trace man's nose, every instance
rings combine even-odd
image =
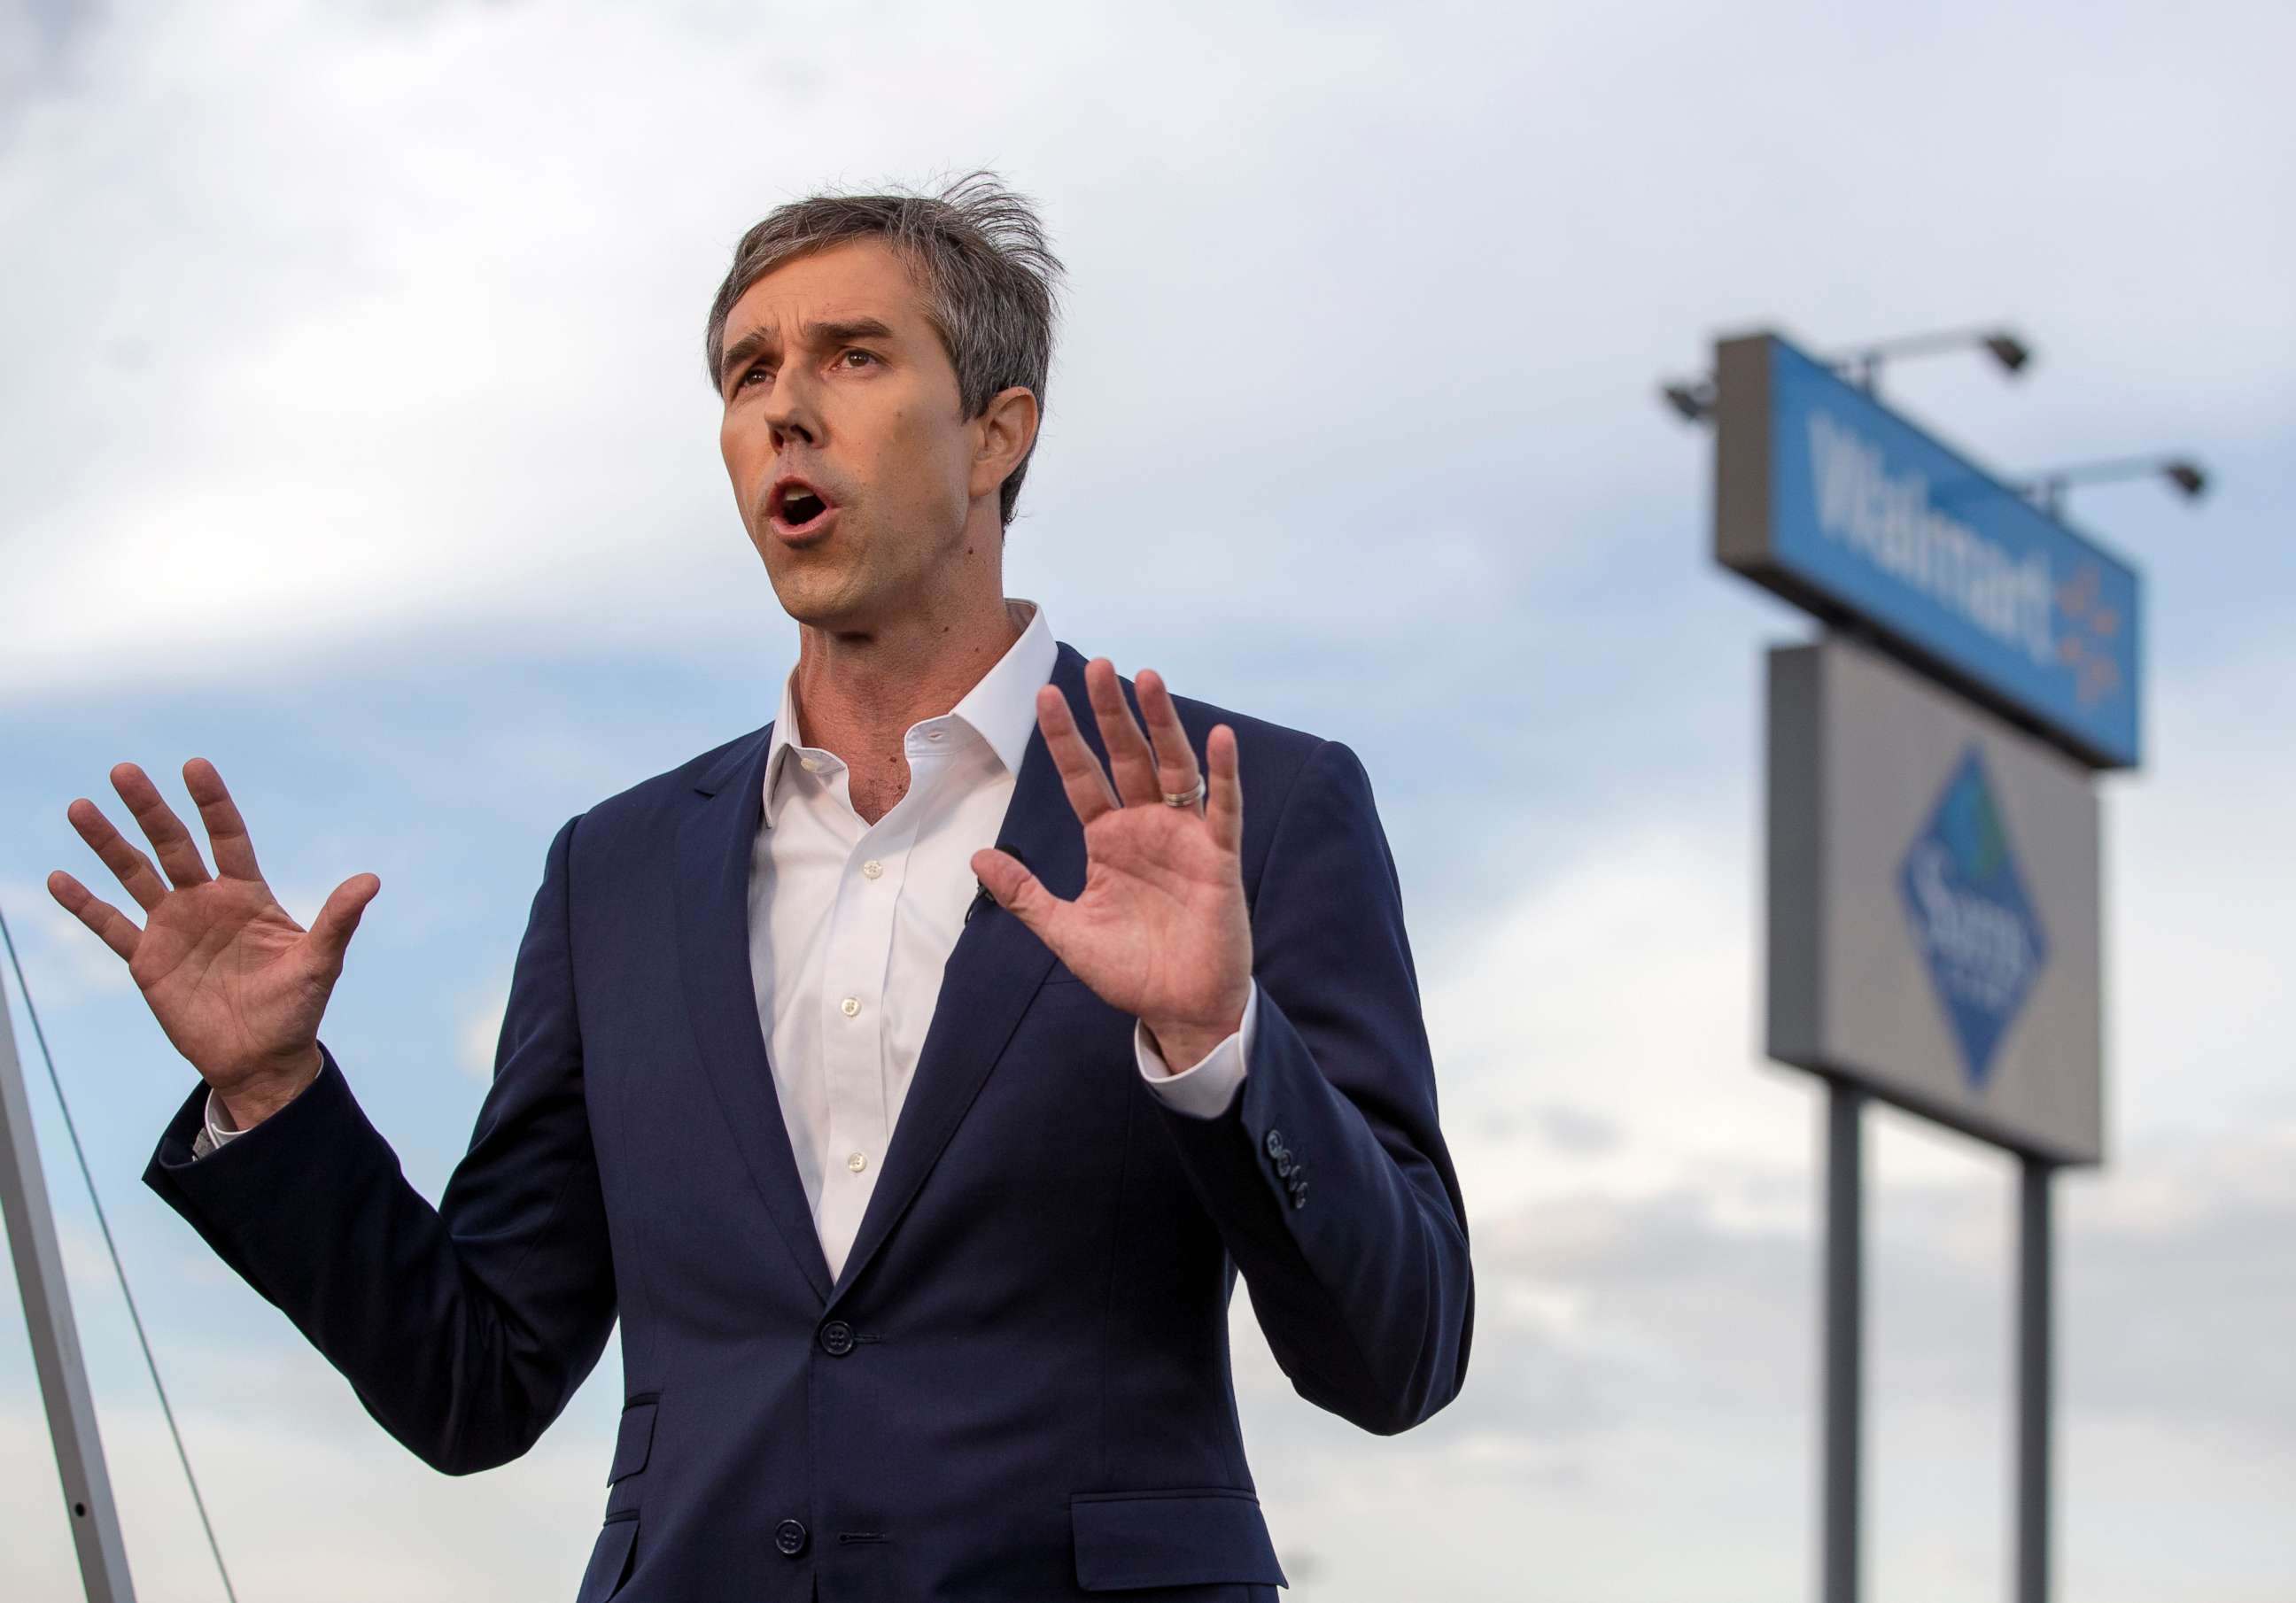
[[[809,445],[819,445],[822,430],[816,396],[802,373],[786,372],[776,375],[764,412],[776,450],[782,449],[792,439]]]

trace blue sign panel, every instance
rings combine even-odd
[[[1971,745],[1904,861],[1898,879],[1915,946],[1923,955],[1962,1053],[1968,1085],[1973,1092],[1984,1090],[1998,1045],[2030,993],[2047,959],[2048,943],[2023,881],[1978,746]]]
[[[2132,766],[2138,761],[2139,581],[2134,571],[1877,401],[1774,335],[1723,344],[1722,427],[1742,437],[1721,445],[1723,477],[1721,518],[1748,527],[1718,530],[1724,561],[1820,610],[1851,614],[1916,658],[1945,672],[2100,767]],[[1744,441],[1758,428],[1767,446],[1757,454]]]

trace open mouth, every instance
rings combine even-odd
[[[801,479],[791,478],[778,482],[772,494],[768,509],[769,516],[784,534],[801,535],[811,531],[834,507],[821,492]]]

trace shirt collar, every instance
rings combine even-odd
[[[1029,608],[1029,618],[1021,635],[957,703],[949,714],[972,729],[1008,771],[1016,776],[1037,724],[1036,691],[1051,679],[1058,651],[1040,604],[1024,598],[1013,598],[1016,604]],[[794,701],[794,667],[784,680],[779,708],[775,720],[764,778],[764,822],[769,828],[774,822],[784,766],[796,761],[791,750],[801,744]]]

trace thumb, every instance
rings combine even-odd
[[[315,954],[331,972],[339,971],[348,943],[361,920],[365,907],[380,891],[380,877],[365,872],[346,880],[332,893],[316,918],[308,934]]]
[[[1051,946],[1050,930],[1068,904],[1046,889],[1031,871],[1008,853],[991,848],[976,852],[969,862],[977,878],[999,905],[1021,920],[1023,925]]]

